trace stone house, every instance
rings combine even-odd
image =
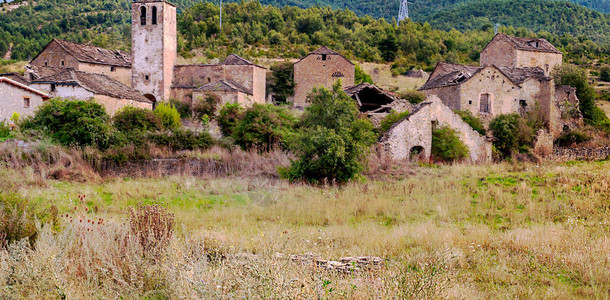
[[[27,116],[32,115],[41,104],[50,98],[48,94],[24,84],[9,78],[0,76],[0,122],[10,120],[14,113],[17,113],[21,116]]]
[[[129,54],[119,51],[114,51],[90,45],[80,44],[56,39],[52,39],[43,49],[29,64],[26,74],[29,80],[35,80],[50,75],[58,70],[70,68],[79,71],[93,73],[104,74],[126,85],[131,85],[131,58]]]
[[[205,99],[207,95],[214,95],[220,100],[219,107],[228,103],[239,103],[243,107],[250,107],[255,103],[252,99],[252,92],[246,88],[232,81],[220,80],[206,84],[194,90],[192,93],[193,100],[197,101],[201,99]]]
[[[79,71],[70,68],[56,74],[38,79],[32,82],[30,86],[39,90],[44,91],[53,97],[71,98],[81,100],[87,100],[92,99],[105,107],[106,111],[109,115],[113,115],[125,106],[131,106],[146,109],[153,109],[153,102],[148,99],[124,84],[103,74],[90,73]]]
[[[197,98],[194,93],[212,89],[216,93],[228,92],[226,99],[236,98],[235,92],[238,91],[242,100],[238,103],[248,106],[257,103],[261,104],[265,103],[266,81],[266,68],[256,64],[237,55],[233,54],[227,57],[224,61],[218,64],[210,64],[178,65],[174,67],[174,79],[171,91],[171,98],[179,100],[185,103],[190,103]],[[245,100],[246,96],[250,100]]]
[[[14,73],[6,73],[0,74],[0,77],[4,77],[12,80],[22,84],[24,85],[28,85],[29,83],[29,81],[24,77],[18,73]]]
[[[394,112],[400,113],[406,111],[410,111],[414,108],[408,101],[401,99],[394,93],[388,92],[373,84],[367,83],[363,83],[361,84],[345,88],[344,92],[354,100],[358,107],[361,113],[365,114],[372,122],[375,126],[379,126],[381,122],[389,113]]]
[[[329,89],[335,84],[337,80],[341,80],[342,87],[347,87],[355,85],[355,65],[342,55],[326,47],[321,47],[306,56],[294,64],[294,80],[295,84],[293,101],[295,107],[302,107],[306,106],[307,96],[312,89],[322,87]]]
[[[475,131],[447,106],[436,96],[431,96],[406,117],[393,125],[390,129],[381,139],[381,143],[383,147],[393,160],[411,160],[415,158],[423,158],[427,160],[431,158],[432,140],[432,131],[439,126],[447,126],[457,131],[460,139],[466,146],[469,151],[469,156],[468,161],[472,163],[484,163],[491,162],[492,158],[492,145],[491,140]]]
[[[510,67],[514,68],[537,67],[543,70],[545,75],[549,75],[553,68],[562,64],[562,54],[558,49],[545,39],[528,38],[524,38],[498,33],[494,37],[483,50],[480,54],[480,66],[487,66],[494,65],[498,67]]]

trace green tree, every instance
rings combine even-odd
[[[359,118],[359,112],[353,100],[343,92],[338,81],[331,91],[324,89],[314,89],[308,97],[310,105],[306,110],[301,122],[302,126],[292,145],[294,152],[298,157],[283,174],[293,182],[304,181],[315,184],[325,183],[338,184],[352,180],[365,169],[366,157],[369,147],[375,142],[375,135],[372,129],[372,125],[368,119]]]
[[[492,133],[495,139],[494,145],[499,152],[505,157],[510,156],[512,152],[518,148],[518,141],[517,132],[519,124],[519,120],[520,116],[517,114],[506,114],[504,115],[500,115],[496,117],[491,121],[489,126]]]
[[[382,40],[381,40],[378,47],[381,52],[382,58],[387,62],[391,62],[395,60],[399,46],[394,33],[390,33]]]
[[[165,128],[171,130],[177,129],[181,126],[181,122],[180,115],[176,108],[172,105],[161,102],[156,105],[154,112],[158,117]]]
[[[267,92],[271,94],[272,92],[274,95],[274,100],[277,102],[286,102],[288,98],[294,96],[294,87],[293,68],[293,64],[289,62],[285,62],[280,64],[277,64],[271,67],[271,71],[268,75],[267,86]]]
[[[600,69],[600,80],[606,82],[610,82],[610,66],[608,65],[604,66]]]
[[[355,67],[355,84],[357,85],[363,83],[368,83],[373,84],[373,80],[372,80],[371,76],[364,71],[359,64],[356,64]]]
[[[293,128],[296,120],[287,109],[268,104],[255,104],[243,114],[234,129],[233,136],[235,143],[245,149],[255,148],[261,150],[269,150],[276,146],[282,147],[286,145],[286,140],[293,132]]]
[[[237,103],[227,103],[220,109],[218,119],[218,123],[221,130],[224,136],[232,136],[235,128],[243,112],[243,108]]]
[[[109,117],[101,105],[92,101],[81,101],[60,99],[56,98],[45,102],[38,110],[32,118],[25,119],[20,127],[23,130],[36,130],[50,137],[55,141],[66,146],[85,146],[94,145],[100,148],[104,148],[108,147],[110,138],[111,128],[109,124]]]
[[[444,126],[433,130],[432,135],[431,153],[434,159],[437,160],[447,162],[454,162],[462,160],[468,157],[469,153],[468,149],[465,145],[459,138],[457,132],[449,127]]]
[[[602,110],[597,107],[595,103],[596,95],[595,91],[589,84],[587,74],[585,70],[573,65],[564,64],[560,67],[555,69],[552,74],[556,84],[559,85],[566,85],[574,87],[579,100],[580,110],[586,122],[593,125],[599,124],[607,118]]]
[[[151,111],[146,109],[136,108],[131,106],[127,106],[115,114],[112,119],[115,128],[122,132],[128,132],[136,130],[143,131],[152,131],[161,130],[163,126],[158,116]]]

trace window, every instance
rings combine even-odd
[[[33,73],[30,73],[30,80],[35,80],[36,79]]]
[[[141,6],[140,11],[141,9],[141,15],[140,17],[141,25],[146,25],[146,21],[147,15],[146,17],[147,11],[146,13],[146,8],[145,6]]]
[[[116,67],[115,66],[111,66],[110,70],[111,72],[115,72],[116,71]]]
[[[44,63],[45,68],[47,65],[48,67],[48,63],[46,60]]]
[[[327,60],[327,55],[326,54],[322,54],[322,60],[325,61]]]
[[[472,105],[472,100],[469,100],[468,103],[470,105]]]
[[[527,101],[525,100],[519,100],[519,107],[520,105],[519,110],[520,114],[522,114],[526,113],[527,109]]]
[[[148,81],[149,79],[149,75],[145,75],[145,80]]]
[[[56,85],[55,84],[51,84],[50,88],[51,90],[51,92],[55,92],[56,90]]]
[[[65,60],[64,62],[62,59],[61,64],[62,67],[65,66]]]
[[[490,95],[488,94],[481,94],[480,97],[480,112],[483,113],[489,113],[490,111]]]
[[[30,106],[30,98],[28,97],[24,97],[23,100],[23,104],[24,108],[29,108]]]
[[[152,25],[157,25],[157,10],[156,6],[153,6],[152,9],[152,17],[151,15],[152,20],[152,22],[151,20]]]

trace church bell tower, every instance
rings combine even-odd
[[[176,7],[172,4],[163,0],[133,0],[132,5],[132,60],[132,87],[140,92],[152,101],[168,101],[170,97],[170,92],[177,55]]]

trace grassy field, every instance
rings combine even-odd
[[[57,208],[61,216],[61,230],[43,227],[33,251],[25,243],[15,244],[0,252],[0,298],[135,298],[158,299],[193,298],[317,298],[340,299],[401,298],[458,298],[462,299],[519,298],[609,298],[610,287],[610,162],[570,163],[517,165],[414,167],[406,177],[355,183],[342,187],[321,188],[288,184],[277,179],[255,178],[223,178],[206,180],[190,177],[134,179],[114,179],[85,183],[37,180],[34,173],[0,169],[0,186],[14,190],[43,209]],[[139,203],[163,204],[175,215],[175,232],[168,245],[153,257],[144,256],[128,234],[129,208]],[[295,261],[286,257],[305,254],[327,260],[336,260],[348,256],[375,256],[384,259],[380,269],[363,269],[351,272],[338,272],[314,266],[311,260]],[[76,220],[104,218],[103,224],[83,225]],[[85,195],[84,206],[79,205],[79,195]]]

